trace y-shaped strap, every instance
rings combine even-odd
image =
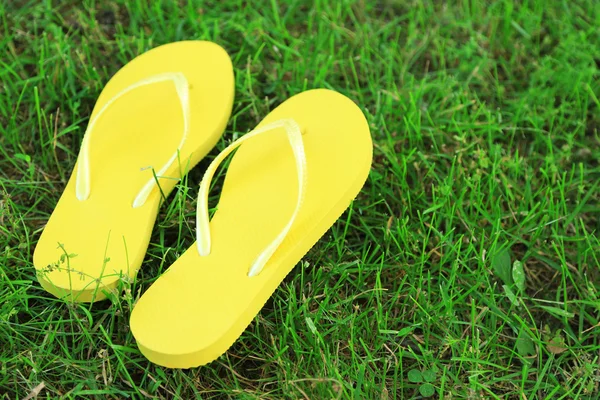
[[[176,150],[173,155],[167,162],[156,174],[157,177],[163,175],[176,159],[187,137],[189,126],[190,113],[189,98],[189,87],[188,82],[183,73],[175,72],[177,73],[164,73],[152,76],[141,80],[127,87],[118,93],[106,103],[89,123],[83,139],[79,157],[76,179],[76,196],[78,200],[83,201],[89,197],[91,189],[89,151],[91,134],[96,123],[106,110],[117,100],[131,91],[143,86],[166,81],[172,81],[174,85],[181,104],[183,115],[183,132],[181,140]],[[143,187],[134,200],[132,205],[134,208],[142,206],[146,201],[155,186],[155,181],[152,177]]]
[[[207,169],[200,185],[196,219],[197,225],[197,246],[199,254],[204,257],[210,254],[211,246],[208,206],[208,194],[210,187],[210,183],[218,166],[231,152],[245,142],[258,135],[280,128],[284,128],[295,157],[298,176],[298,197],[295,209],[288,223],[272,242],[260,253],[249,269],[248,276],[252,277],[259,274],[285,238],[298,214],[304,200],[306,181],[306,160],[301,130],[297,123],[291,119],[282,119],[263,126],[248,133],[231,144],[216,157]]]

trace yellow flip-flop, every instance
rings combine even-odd
[[[182,41],[157,47],[135,58],[113,76],[103,90],[92,113],[72,175],[38,242],[33,258],[38,278],[44,289],[58,297],[67,297],[74,301],[89,302],[106,298],[107,292],[115,288],[121,278],[134,278],[142,263],[161,201],[174,187],[183,174],[209,152],[221,136],[231,112],[234,93],[233,68],[228,54],[217,44],[204,41]]]
[[[318,89],[301,93],[287,100],[273,111],[252,131],[230,145],[210,165],[201,184],[197,216],[197,241],[143,295],[135,306],[130,320],[131,328],[141,351],[150,361],[166,367],[187,368],[205,364],[215,359],[230,347],[260,310],[283,279],[339,217],[362,188],[370,170],[372,155],[372,143],[368,125],[362,112],[351,100],[334,91]],[[209,185],[218,164],[239,145],[228,167],[217,209],[209,223],[206,203]]]

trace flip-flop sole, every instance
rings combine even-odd
[[[189,100],[190,120],[187,138],[180,151],[178,158],[158,180],[161,188],[153,191],[143,206],[132,208],[133,200],[141,189],[174,154],[182,137],[184,113],[173,82],[162,82],[136,88],[111,104],[98,120],[92,133],[89,150],[91,191],[88,199],[81,201],[76,197],[76,167],[38,242],[33,259],[39,281],[45,290],[58,297],[67,297],[74,301],[87,302],[101,300],[116,287],[121,279],[132,279],[141,266],[163,194],[168,195],[180,178],[203,158],[216,143],[224,130],[232,108],[234,89],[233,68],[229,57],[223,49],[214,43],[203,41],[183,41],[157,47],[135,58],[114,75],[104,88],[95,106],[92,118],[119,92],[143,79],[163,73],[183,73],[189,84]]]
[[[294,210],[298,194],[297,174],[294,157],[283,131],[261,135],[241,145],[233,157],[227,171],[218,207],[210,223],[212,248],[210,255],[201,258],[194,244],[152,285],[135,306],[131,319],[131,328],[141,351],[151,362],[168,367],[183,368],[199,366],[215,359],[229,348],[253,319],[284,278],[340,216],[359,192],[369,173],[372,156],[372,143],[368,125],[362,112],[351,100],[336,92],[319,89],[301,93],[287,100],[268,115],[259,126],[281,119],[293,118],[302,128],[307,165],[305,200],[287,237],[259,275],[254,277],[247,276],[251,263],[285,226]]]

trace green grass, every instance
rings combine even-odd
[[[257,2],[91,1],[0,1],[0,399],[21,399],[39,392],[38,398],[63,398],[410,399],[430,394],[439,399],[598,399],[600,391],[600,3],[594,0],[394,1],[261,1]],[[368,117],[374,141],[374,159],[369,179],[353,205],[292,272],[232,348],[211,365],[186,371],[165,369],[151,364],[139,353],[127,323],[134,303],[161,273],[192,243],[195,194],[205,166],[236,134],[247,132],[276,105],[304,89],[330,87],[354,99]],[[31,261],[34,247],[73,167],[90,111],[105,82],[129,59],[157,45],[181,39],[209,39],[221,44],[231,54],[236,74],[236,96],[233,115],[218,148],[170,195],[159,216],[144,265],[135,283],[119,297],[95,305],[70,304],[54,299],[39,288]]]

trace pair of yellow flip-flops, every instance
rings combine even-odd
[[[362,187],[368,175],[372,157],[372,144],[368,125],[360,109],[348,98],[332,90],[316,89],[295,95],[276,108],[253,130],[231,144],[210,164],[200,185],[197,215],[197,240],[142,296],[132,311],[131,328],[140,349],[150,361],[168,367],[185,368],[203,365],[217,358],[233,344],[288,273],[346,209]],[[184,172],[198,163],[218,141],[230,116],[234,94],[233,68],[227,53],[213,42],[185,41],[157,47],[132,60],[108,82],[97,102],[88,125],[74,171],[38,242],[33,259],[41,285],[55,296],[85,303],[104,299],[123,277],[134,278],[142,263],[161,201],[173,188]],[[237,147],[226,174],[217,210],[209,221],[207,202],[211,179],[219,163]]]

